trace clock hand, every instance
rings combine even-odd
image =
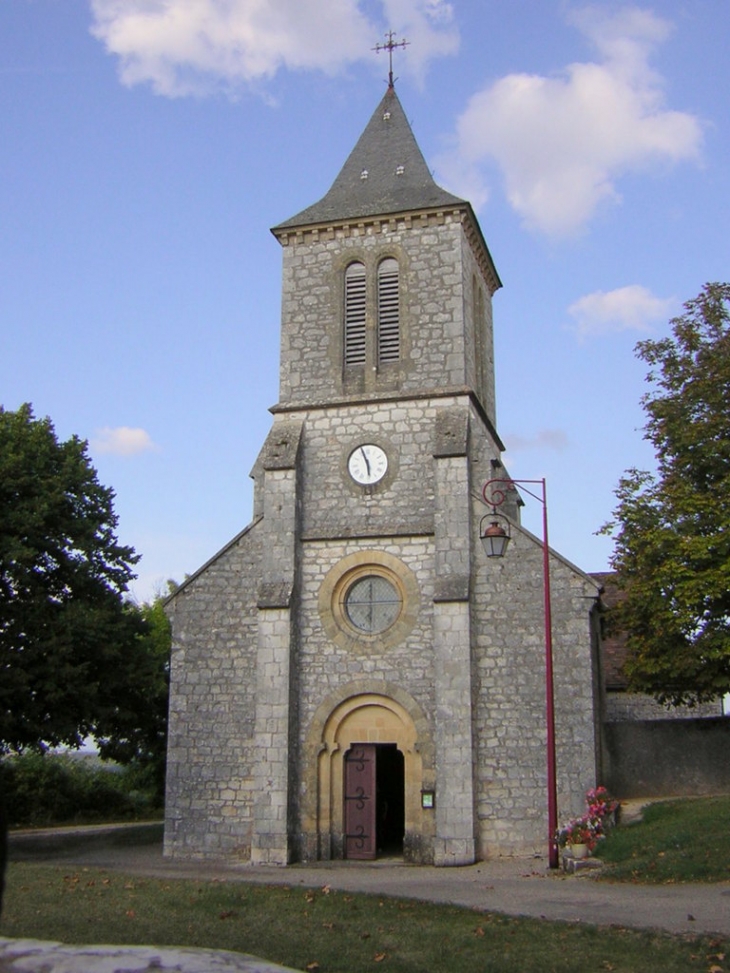
[[[368,476],[370,476],[371,472],[369,461],[366,453],[363,447],[361,447],[360,451],[362,455],[366,465],[367,471]]]

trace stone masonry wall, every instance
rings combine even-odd
[[[512,528],[512,541],[504,558],[487,560],[478,541],[479,520],[488,510],[479,500],[485,467],[476,454],[473,468],[473,576],[472,601],[478,781],[479,856],[545,851],[547,836],[547,800],[545,678],[545,647],[542,546],[539,540],[514,524]],[[571,564],[554,554],[550,562],[552,597],[554,678],[559,819],[582,810],[585,791],[596,783],[593,662],[591,656],[591,610],[597,595],[597,585]],[[508,475],[496,469],[493,476]]]
[[[604,725],[604,754],[606,773],[605,783],[618,798],[646,798],[730,794],[730,718],[717,716],[713,718],[681,719],[654,719],[612,722]]]
[[[256,586],[261,558],[259,532],[254,524],[181,588],[168,606],[173,632],[165,836],[165,854],[180,857],[227,857],[247,859],[250,853],[253,793],[256,641]]]
[[[493,846],[502,853],[545,850],[547,806],[545,668],[542,553],[539,543],[526,533],[513,529],[511,547],[503,560],[493,560],[476,571],[474,610],[479,618],[476,644],[478,683],[477,723],[478,729],[478,806],[483,856],[488,857]],[[551,557],[551,571],[558,806],[560,819],[582,811],[585,791],[596,784],[595,743],[589,609],[592,592],[578,571],[557,557]]]
[[[643,694],[623,692],[610,692],[606,693],[604,705],[604,718],[606,722],[658,720],[677,720],[714,717],[722,716],[722,705],[720,700],[710,703],[700,704],[694,707],[684,706],[674,706],[659,703],[651,697]]]
[[[378,261],[387,256],[395,257],[400,264],[402,360],[397,366],[388,366],[381,376],[364,375],[364,389],[377,392],[382,377],[382,389],[396,388],[399,394],[446,387],[462,387],[466,383],[461,258],[462,224],[458,213],[418,219],[385,220],[379,224],[318,232],[316,240],[309,237],[303,246],[292,237],[283,249],[282,340],[280,370],[280,402],[285,405],[316,403],[339,397],[349,392],[343,376],[342,337],[344,270],[353,259],[364,262],[368,271],[369,313],[374,314],[374,278]]]
[[[302,533],[305,538],[421,533],[433,531],[434,501],[434,485],[432,463],[436,416],[456,402],[453,398],[374,403],[355,409],[343,406],[308,412],[304,431]],[[363,443],[374,443],[384,448],[388,456],[389,470],[381,482],[366,490],[353,483],[347,472],[347,461],[353,449]]]
[[[439,765],[437,815],[441,822],[434,855],[442,863],[464,862],[473,858],[474,827],[469,624],[469,553],[463,539],[469,536],[468,417],[472,409],[467,396],[375,404],[356,410],[342,406],[308,411],[303,426],[303,543],[301,563],[301,595],[297,625],[300,641],[299,749],[303,752],[312,720],[323,698],[336,698],[341,688],[374,680],[399,687],[421,708],[436,739]],[[414,590],[405,585],[405,615],[412,622],[380,639],[358,639],[336,623],[336,575],[345,576],[352,567],[385,562],[397,576],[414,578]],[[376,442],[387,451],[390,469],[381,483],[367,490],[352,483],[347,473],[347,459],[354,447],[363,442]],[[491,458],[499,454],[491,438],[483,448]],[[435,624],[434,597],[438,602],[439,623]],[[329,582],[332,593],[322,601]],[[305,767],[301,779],[312,779]]]
[[[429,718],[433,717],[432,637],[433,559],[432,538],[380,538],[308,542],[302,550],[301,583],[302,587],[298,623],[300,634],[300,745],[304,744],[313,717],[322,700],[356,679],[376,678],[400,686],[412,696]],[[346,557],[362,552],[367,562],[368,552],[390,554],[418,576],[417,622],[398,644],[391,645],[354,639],[337,645],[326,632],[320,607],[320,591],[326,576]]]
[[[316,409],[304,416],[299,460],[303,537],[297,544],[297,595],[292,603],[298,646],[291,753],[304,752],[309,727],[322,700],[360,682],[396,686],[414,700],[430,727],[437,750],[437,791],[445,797],[433,853],[442,861],[469,860],[469,804],[475,800],[479,856],[544,849],[546,789],[542,559],[539,541],[515,525],[509,556],[499,562],[485,560],[477,535],[485,507],[477,498],[485,479],[500,471],[497,448],[467,397],[381,404],[364,410]],[[254,524],[183,587],[170,604],[174,635],[166,839],[167,854],[249,858],[257,758],[254,723],[256,709],[257,587],[262,577],[262,526]],[[558,781],[561,816],[581,810],[584,791],[595,783],[590,615],[597,586],[569,563],[552,556]],[[373,560],[401,579],[405,602],[404,620],[382,640],[351,637],[338,628],[336,598],[323,599],[322,591],[335,592],[336,576]],[[353,488],[345,468],[350,449],[363,440],[381,442],[391,458],[389,471],[379,488]],[[468,776],[450,774],[449,754],[472,754],[465,766],[474,767],[474,798]],[[291,766],[300,792],[307,768]],[[461,538],[471,532],[470,558]]]
[[[467,384],[474,389],[492,424],[496,427],[495,383],[493,333],[493,306],[489,287],[482,275],[481,269],[468,240],[464,236],[461,241],[462,251],[462,290],[465,305],[464,316],[465,326],[466,376]],[[475,281],[477,290],[481,292],[482,302],[482,318],[480,321],[479,309],[475,304]],[[481,355],[481,363],[476,359]]]

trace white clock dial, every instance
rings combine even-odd
[[[372,444],[363,444],[355,449],[350,455],[348,462],[348,471],[353,480],[360,485],[372,485],[381,480],[387,471],[388,465],[387,455],[382,448]]]

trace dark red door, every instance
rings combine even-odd
[[[354,744],[345,757],[345,858],[350,859],[374,859],[376,855],[376,749],[374,744]]]

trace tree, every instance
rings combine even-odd
[[[153,788],[159,805],[164,802],[167,736],[171,637],[171,627],[164,610],[164,598],[161,594],[151,602],[138,606],[127,605],[126,610],[137,616],[137,635],[120,671],[113,676],[117,687],[112,706],[106,706],[95,721],[94,734],[101,757],[124,763],[136,762],[146,778],[146,783]],[[128,678],[128,664],[130,654],[133,658],[134,671],[132,680]],[[169,594],[177,587],[174,582],[168,581]]]
[[[641,400],[648,418],[644,432],[656,451],[657,473],[630,469],[619,482],[614,519],[602,529],[616,538],[612,564],[625,595],[614,621],[628,636],[628,659],[625,669],[630,688],[674,704],[707,701],[730,691],[730,284],[711,283],[694,299],[684,304],[684,314],[671,321],[671,337],[641,341],[636,354],[651,366],[647,378],[652,387]]]
[[[59,443],[50,419],[36,419],[29,404],[12,413],[0,407],[0,753],[62,744],[75,747],[111,718],[123,690],[138,682],[144,619],[124,606],[124,596],[138,558],[133,549],[118,544],[112,490],[101,485],[88,457],[86,444],[77,437]]]

